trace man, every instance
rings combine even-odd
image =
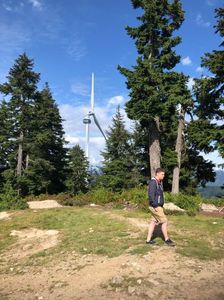
[[[156,225],[161,224],[161,228],[164,238],[165,244],[169,246],[175,246],[175,243],[169,238],[168,233],[168,224],[167,219],[164,213],[163,207],[164,203],[164,197],[162,180],[164,179],[165,173],[164,169],[160,168],[157,168],[155,173],[155,177],[150,180],[149,183],[149,208],[152,215],[152,217],[151,221],[149,225],[148,234],[146,243],[149,244],[155,244],[155,242],[152,238],[153,232],[155,228]]]

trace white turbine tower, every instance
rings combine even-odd
[[[94,112],[94,75],[92,72],[92,78],[91,95],[91,100],[90,102],[91,106],[90,110],[86,116],[84,117],[83,122],[86,126],[86,154],[87,160],[89,157],[89,143],[90,131],[91,117],[93,117],[93,119],[96,125],[105,139],[106,141],[106,137],[98,121]]]

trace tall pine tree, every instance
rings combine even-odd
[[[120,108],[118,107],[116,114],[113,118],[112,123],[107,132],[107,136],[106,147],[102,154],[104,159],[102,169],[101,181],[104,186],[111,189],[115,191],[119,191],[123,189],[132,187],[138,184],[139,181],[138,178],[139,175],[135,165],[135,161],[133,161],[133,148],[131,142],[131,136],[129,132],[125,129],[125,124],[122,116],[120,112]]]
[[[134,39],[139,55],[137,59],[137,65],[130,70],[119,66],[118,68],[122,74],[126,76],[127,80],[127,87],[131,90],[130,95],[130,99],[126,105],[126,110],[129,118],[140,121],[141,127],[147,128],[149,135],[149,155],[150,159],[151,175],[154,175],[155,169],[160,166],[161,156],[160,134],[163,116],[168,112],[170,108],[167,91],[170,87],[168,82],[173,80],[173,74],[166,71],[173,69],[180,59],[172,48],[179,44],[181,40],[179,36],[173,36],[173,32],[179,28],[183,22],[184,16],[179,0],[169,1],[154,0],[150,1],[144,0],[132,0],[132,4],[135,9],[140,8],[143,10],[143,14],[137,19],[142,23],[137,27],[133,28],[129,27],[126,28],[128,34]]]
[[[16,170],[16,175],[21,177],[23,171],[26,167],[26,150],[23,145],[26,144],[30,137],[30,120],[33,116],[33,109],[37,96],[37,84],[39,80],[40,74],[33,72],[33,61],[27,57],[28,56],[24,53],[17,58],[14,65],[10,70],[8,77],[7,75],[8,82],[0,85],[0,90],[3,94],[9,98],[8,106],[8,110],[10,113],[10,120],[12,128],[11,135],[10,139],[14,140],[17,149]]]
[[[17,188],[23,196],[28,193],[55,192],[62,191],[64,187],[63,181],[65,180],[65,160],[66,152],[64,148],[64,143],[62,123],[58,108],[47,85],[40,93],[36,87],[41,76],[33,70],[34,62],[24,53],[17,58],[7,77],[8,81],[0,86],[0,92],[8,99],[1,104],[0,114],[5,116],[0,132],[0,137],[3,141],[1,148],[1,159],[4,159],[3,164],[5,169],[2,176]]]
[[[46,84],[44,88],[38,95],[34,108],[34,113],[35,117],[30,121],[32,129],[31,136],[32,142],[29,146],[27,165],[24,180],[29,180],[29,193],[42,193],[40,192],[56,193],[64,190],[64,184],[66,168],[66,154],[64,134],[62,123],[62,119],[60,115],[59,110],[53,98],[48,84]]]
[[[89,172],[89,164],[84,152],[80,147],[79,144],[68,150],[68,152],[69,162],[67,175],[66,186],[68,191],[73,194],[77,194],[81,192],[85,192],[88,190],[89,184],[90,175]]]
[[[204,138],[209,141],[208,145],[207,152],[217,149],[222,157],[224,158],[224,127],[223,122],[224,112],[223,108],[224,100],[224,52],[223,48],[224,46],[224,42],[222,41],[220,45],[220,50],[215,50],[210,53],[206,53],[202,59],[202,67],[207,68],[211,75],[202,78],[196,81],[195,89],[196,101],[197,99],[195,113],[198,116],[199,120],[195,125],[193,129],[197,127],[204,128]],[[219,34],[223,40],[224,35],[224,8],[220,8],[215,10],[217,20],[217,24],[215,26],[216,33],[220,33]],[[203,140],[201,136],[201,139],[194,139],[202,146],[203,144]]]

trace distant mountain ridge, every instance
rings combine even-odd
[[[209,182],[207,183],[205,188],[200,187],[199,186],[198,191],[203,197],[207,198],[220,197],[224,197],[224,171],[220,170],[217,170],[216,173],[216,178],[215,182]]]
[[[219,187],[224,185],[224,171],[222,170],[217,170],[216,173],[216,178],[215,182],[208,182],[206,186],[219,186]]]

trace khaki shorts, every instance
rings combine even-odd
[[[163,223],[167,222],[167,219],[164,213],[163,207],[158,207],[157,206],[156,211],[154,207],[149,206],[150,211],[152,215],[151,221],[153,221],[157,223]]]

